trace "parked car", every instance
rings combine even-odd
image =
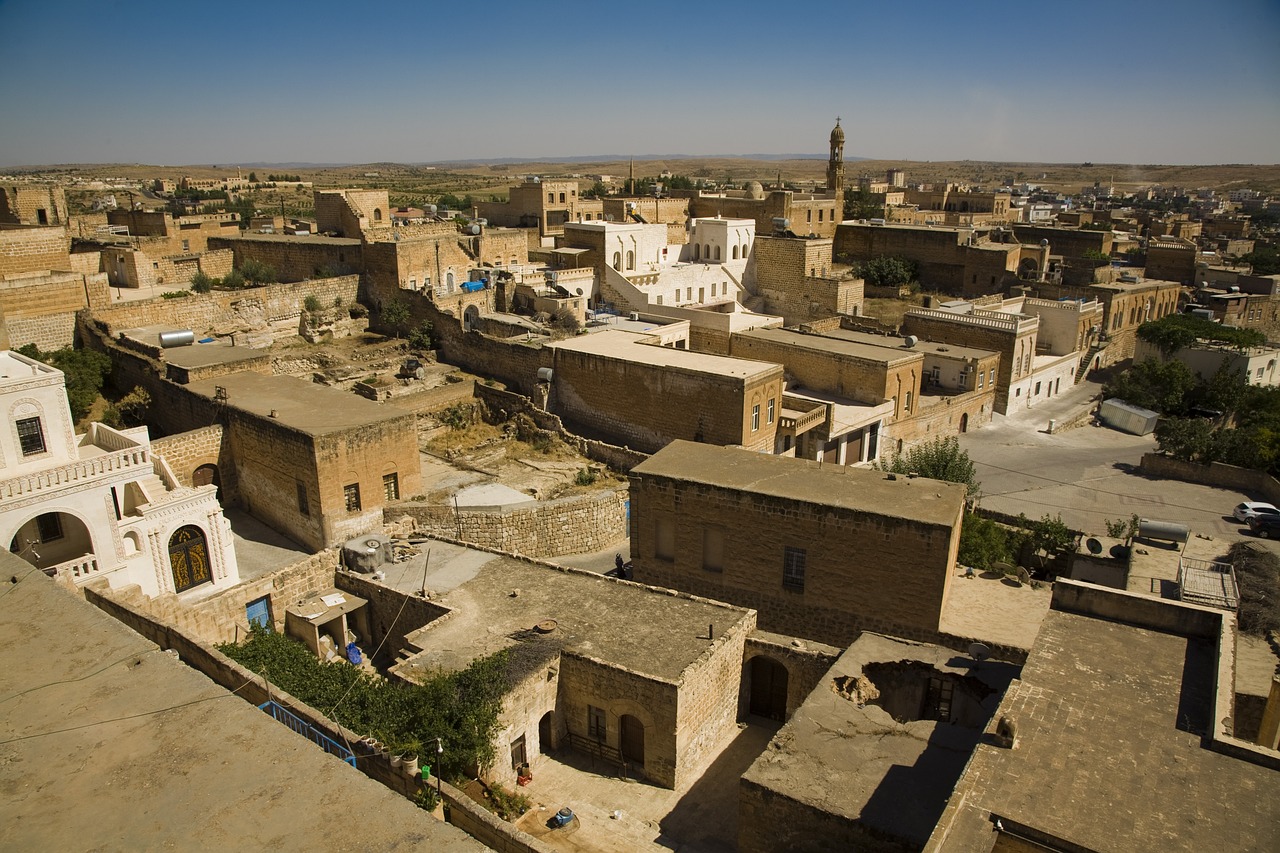
[[[1273,538],[1280,538],[1280,516],[1260,516],[1250,521],[1250,527],[1254,534],[1264,539]]]
[[[1280,517],[1280,509],[1270,503],[1260,502],[1244,502],[1237,505],[1233,511],[1234,518],[1243,523],[1250,523],[1252,519],[1259,517]]]

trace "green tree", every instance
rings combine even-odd
[[[843,216],[844,220],[880,218],[884,216],[885,205],[878,198],[863,187],[850,187],[845,189],[843,205]]]
[[[256,183],[258,180],[255,172],[251,171],[249,174],[248,179],[249,182]]]
[[[965,485],[968,498],[977,497],[981,487],[976,477],[976,468],[966,452],[960,448],[958,439],[953,436],[939,438],[913,446],[904,453],[895,454],[884,466],[884,470],[900,474],[915,473],[921,476]]]
[[[1275,246],[1263,244],[1256,244],[1253,251],[1243,256],[1242,260],[1252,266],[1254,275],[1271,275],[1280,273],[1280,250]]]
[[[69,406],[74,420],[80,421],[89,411],[99,395],[112,366],[108,356],[94,350],[66,347],[55,351],[41,352],[35,344],[27,344],[15,350],[23,355],[43,362],[63,372]]]
[[[220,280],[220,285],[222,289],[243,289],[246,285],[246,279],[240,271],[234,269]]]
[[[276,283],[276,271],[274,267],[254,258],[248,258],[241,263],[240,272],[248,282],[261,285]]]
[[[915,262],[902,257],[882,256],[858,264],[855,273],[869,284],[876,286],[901,286],[917,281],[917,266]]]
[[[191,283],[191,289],[197,293],[208,293],[212,288],[215,280],[200,270],[192,276]]]
[[[433,343],[432,335],[433,327],[431,321],[423,319],[409,334],[407,339],[410,347],[417,350],[431,350]]]
[[[1197,384],[1196,378],[1186,366],[1178,361],[1161,362],[1154,359],[1147,359],[1115,376],[1104,388],[1104,396],[1117,397],[1133,405],[1163,413],[1181,412],[1186,404],[1186,397]]]
[[[960,564],[982,570],[988,569],[997,563],[1014,563],[1016,551],[1021,547],[1022,535],[995,522],[972,513],[964,513],[957,559]]]
[[[1186,347],[1190,346],[1198,340],[1218,342],[1240,349],[1262,345],[1266,339],[1264,334],[1255,330],[1225,326],[1203,317],[1187,314],[1172,314],[1157,320],[1141,324],[1137,331],[1138,337],[1156,346],[1167,357]]]
[[[1213,433],[1215,428],[1209,421],[1198,418],[1163,418],[1157,425],[1155,435],[1160,450],[1184,461],[1200,462],[1211,461],[1211,452],[1214,442]]]
[[[609,195],[609,189],[602,181],[596,181],[590,188],[582,193],[582,198],[595,199],[603,199]]]
[[[396,337],[402,337],[411,318],[411,313],[409,307],[402,299],[396,298],[382,306],[381,318],[384,325],[392,330]]]

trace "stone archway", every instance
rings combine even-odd
[[[620,750],[624,759],[638,766],[644,767],[645,762],[645,740],[644,725],[640,719],[630,714],[623,714],[620,718]]]
[[[789,674],[785,665],[766,655],[757,655],[748,661],[746,675],[749,680],[749,690],[748,709],[749,714],[779,721],[786,720]]]
[[[86,524],[77,516],[67,512],[55,511],[39,514],[29,519],[16,529],[9,544],[10,551],[32,565],[49,573],[61,566],[70,570],[79,578],[74,562],[91,560],[94,553],[92,537]],[[80,570],[86,572],[93,571],[86,563]]]
[[[966,433],[968,426],[968,413],[962,413],[959,423],[959,433]]]
[[[193,487],[198,487],[211,484],[217,487],[216,496],[220,503],[222,498],[220,475],[217,464],[206,463],[199,466],[193,471],[191,478]]]

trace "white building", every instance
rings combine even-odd
[[[162,458],[152,454],[146,427],[117,430],[95,422],[84,435],[75,435],[62,372],[13,352],[0,350],[0,406],[6,426],[0,432],[0,538],[19,557],[64,582],[79,585],[105,577],[114,588],[135,583],[147,596],[231,587],[239,582],[231,532],[216,497],[217,486],[182,487]]]

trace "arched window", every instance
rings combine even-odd
[[[373,212],[373,217],[375,221],[382,221],[382,212],[379,208],[375,208]]]
[[[739,247],[736,245],[732,247],[732,259],[737,260],[739,257]]]
[[[721,260],[721,249],[719,245],[714,246],[714,259],[718,261]]]
[[[612,265],[615,270],[621,270],[621,256],[620,252],[615,252],[613,255],[613,260]]]
[[[629,270],[635,270],[635,259],[633,250],[628,250],[626,256],[626,268]]]
[[[448,292],[453,292],[455,285],[455,279],[454,272],[451,270],[446,273],[446,285]]]
[[[196,526],[188,525],[180,528],[174,533],[169,542],[169,556],[175,592],[181,592],[212,580],[212,575],[207,546],[203,532]]]
[[[701,252],[701,248],[700,244],[694,243],[694,261],[700,260]]]

